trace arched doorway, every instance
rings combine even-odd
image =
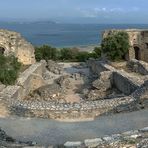
[[[141,59],[140,54],[140,48],[136,46],[134,47],[135,55],[135,59],[140,60]]]
[[[6,50],[2,47],[0,47],[0,54],[2,54],[3,55],[5,51]]]

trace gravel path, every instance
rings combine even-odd
[[[118,133],[130,130],[139,129],[148,126],[148,110],[140,110],[142,111],[133,112],[129,113],[119,114],[111,116],[104,116],[97,118],[93,121],[69,123],[54,121],[55,120],[41,119],[27,119],[23,118],[7,119],[0,119],[0,127],[6,131],[8,135],[9,135],[19,140],[24,140],[22,141],[28,140],[37,141],[37,143],[46,145],[51,144],[61,144],[67,141],[74,141],[83,140],[89,138],[101,137],[107,135]]]

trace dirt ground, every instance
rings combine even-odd
[[[59,64],[63,64],[64,69],[65,73],[66,74],[70,74],[72,75],[81,73],[84,76],[80,77],[76,78],[78,79],[70,78],[71,87],[67,90],[65,97],[66,102],[74,103],[75,102],[80,102],[82,98],[81,92],[82,90],[88,82],[86,82],[86,80],[89,76],[90,75],[90,71],[88,67],[85,67],[85,65],[83,66],[80,65],[80,63],[61,63]]]

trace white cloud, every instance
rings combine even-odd
[[[139,11],[141,9],[137,7],[133,7],[132,10],[133,11]]]
[[[128,9],[124,9],[119,7],[110,8],[104,7],[97,7],[93,9],[92,8],[88,9],[82,9],[80,8],[78,9],[82,16],[85,17],[98,17],[98,16],[103,14],[104,16],[110,14],[118,14],[116,13],[120,14],[124,14],[128,12],[135,12],[141,10],[137,7],[133,7]]]

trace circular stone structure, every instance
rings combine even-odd
[[[1,54],[3,54],[7,56],[9,55],[13,55],[18,58],[18,61],[25,65],[29,65],[35,63],[34,47],[22,37],[20,33],[15,32],[7,30],[0,29],[0,44]]]

